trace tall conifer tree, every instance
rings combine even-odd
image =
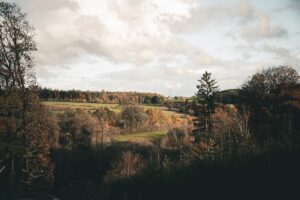
[[[194,105],[194,114],[195,118],[194,123],[195,128],[193,132],[195,138],[195,142],[198,143],[201,141],[208,142],[208,141],[211,136],[212,132],[213,121],[212,120],[212,115],[214,114],[215,108],[215,100],[216,94],[219,90],[217,85],[216,87],[216,80],[211,77],[211,73],[205,71],[200,80],[198,80],[200,84],[196,86],[198,90],[196,94],[195,93],[196,97]]]

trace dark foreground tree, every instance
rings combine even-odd
[[[209,73],[206,71],[202,76],[200,80],[199,79],[200,84],[196,86],[198,90],[196,94],[195,93],[196,97],[194,105],[194,117],[195,115],[194,126],[195,128],[193,132],[194,133],[195,141],[197,144],[201,141],[208,142],[211,136],[213,124],[212,117],[215,111],[215,100],[216,94],[218,91],[218,86],[216,86],[216,80],[211,77],[211,73]]]
[[[125,151],[127,152],[122,152],[121,159],[112,163],[112,169],[108,171],[104,179],[105,182],[108,183],[119,179],[128,177],[133,176],[139,172],[140,172],[143,166],[143,160],[141,156],[137,153],[135,153],[131,151]]]
[[[290,67],[282,66],[267,69],[252,76],[251,79],[244,84],[241,91],[241,95],[245,104],[249,107],[250,113],[250,126],[252,134],[255,136],[261,147],[263,149],[265,144],[278,139],[282,141],[288,138],[292,139],[294,141],[296,135],[299,130],[299,119],[300,103],[299,93],[300,89],[299,80],[299,76],[296,70]]]
[[[32,184],[35,180],[51,181],[52,177],[52,167],[49,154],[49,144],[47,130],[47,124],[46,113],[35,93],[35,78],[32,72],[32,54],[36,49],[36,44],[33,39],[34,31],[26,19],[26,15],[14,4],[1,2],[0,5],[0,159],[5,168],[2,172],[7,179],[2,179],[3,182],[10,183],[10,186],[16,186],[16,184]]]

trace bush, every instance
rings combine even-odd
[[[121,159],[112,163],[112,169],[108,171],[104,179],[105,182],[108,183],[116,180],[121,179],[132,176],[136,174],[142,169],[143,165],[143,161],[140,155],[131,151],[127,151],[122,153]]]

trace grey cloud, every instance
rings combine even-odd
[[[285,65],[293,67],[298,70],[300,70],[300,57],[298,57],[299,49],[291,49],[287,47],[278,46],[266,43],[262,44],[256,45],[258,44],[239,45],[235,48],[243,54],[254,55],[261,55],[263,54],[264,59],[268,61],[257,63],[259,67],[263,67],[265,68],[276,65]]]
[[[51,0],[47,1],[35,0],[25,0],[27,1],[21,0],[14,0],[16,1],[11,0],[9,1],[14,2],[21,6],[22,6],[22,8],[28,11],[32,11],[36,10],[45,12],[58,10],[62,9],[77,10],[79,9],[79,5],[74,1],[70,0]],[[34,10],[32,6],[32,5],[34,5]]]
[[[290,57],[291,55],[290,56],[290,51],[282,47],[278,47],[269,45],[264,45],[262,48],[262,50],[270,53],[274,53],[276,55],[280,57]]]
[[[199,30],[210,24],[220,24],[237,23],[240,25],[245,25],[249,23],[255,19],[255,10],[248,0],[239,0],[232,3],[223,2],[221,3],[216,3],[208,5],[204,5],[199,3],[190,10],[190,14],[188,18],[184,21],[174,22],[172,28],[176,31],[185,33],[186,32],[192,32],[196,30]]]
[[[274,54],[276,57],[276,64],[279,65],[285,65],[293,67],[298,70],[300,70],[300,60],[297,55],[296,53],[292,53],[292,51],[288,49],[282,47],[278,47],[270,45],[265,45],[262,47],[262,51],[268,52]]]
[[[240,21],[239,21],[241,25],[249,22],[253,20],[255,16],[255,10],[251,4],[246,0],[241,0],[237,5],[233,7],[232,11],[233,15],[235,15],[240,17]]]
[[[298,0],[289,0],[288,3],[289,1],[288,5],[286,5],[282,7],[274,9],[275,12],[289,11],[293,10],[292,11],[298,12],[297,13],[299,16],[300,5],[300,1]]]
[[[284,29],[279,26],[273,25],[272,26],[269,18],[266,14],[262,13],[258,13],[255,26],[246,27],[242,28],[241,33],[241,37],[246,40],[249,41],[255,41],[265,39],[279,38],[286,37],[288,34],[287,30]]]

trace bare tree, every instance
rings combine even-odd
[[[22,12],[20,8],[14,4],[12,4],[1,2],[0,5],[0,60],[0,81],[0,89],[4,89],[8,90],[15,89],[21,89],[25,91],[27,85],[31,85],[34,80],[34,77],[31,70],[33,65],[32,60],[32,53],[37,50],[35,41],[33,40],[34,32],[33,28],[26,19],[26,14]]]
[[[132,176],[136,174],[141,170],[143,166],[143,162],[142,157],[138,154],[131,151],[127,151],[122,153],[121,159],[112,163],[112,169],[109,171],[108,172],[105,178],[105,182],[109,183],[110,182],[115,180]]]

